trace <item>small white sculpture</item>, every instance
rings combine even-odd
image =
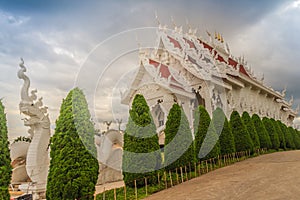
[[[99,165],[100,163],[98,182],[97,180],[97,185],[106,183],[111,182],[118,181],[122,180],[122,171],[121,173],[122,165],[123,143],[123,135],[121,131],[113,130],[108,130],[108,131],[104,133],[100,136],[96,136],[95,140],[97,147],[98,157]]]

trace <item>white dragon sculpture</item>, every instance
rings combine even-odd
[[[48,149],[50,137],[50,121],[49,117],[47,113],[47,107],[43,105],[42,98],[37,99],[37,90],[32,90],[30,96],[29,94],[30,82],[29,78],[25,75],[26,69],[24,65],[24,61],[21,57],[21,62],[19,65],[21,69],[18,72],[18,78],[24,80],[24,83],[21,90],[21,101],[19,105],[20,112],[29,117],[24,119],[24,125],[30,127],[28,131],[31,139],[30,145],[28,149],[26,163],[26,170],[32,182],[30,190],[32,189],[33,193],[38,196],[38,193],[45,192],[48,172],[49,166],[49,149]]]

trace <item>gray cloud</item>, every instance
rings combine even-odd
[[[244,55],[252,65],[256,72],[260,74],[264,72],[267,84],[272,85],[276,89],[281,89],[288,84],[288,96],[293,93],[295,97],[295,103],[300,103],[300,93],[298,77],[299,72],[298,63],[300,43],[298,39],[300,19],[299,21],[299,8],[292,6],[293,1],[281,1],[275,0],[253,1],[249,0],[235,1],[231,0],[227,1],[215,0],[211,1],[182,1],[178,0],[156,1],[87,1],[83,4],[79,1],[45,1],[41,3],[31,0],[29,1],[16,1],[19,3],[13,5],[10,1],[0,1],[0,7],[5,10],[0,10],[0,61],[0,94],[5,98],[4,102],[8,111],[9,127],[11,137],[27,132],[22,126],[21,116],[18,115],[19,89],[22,83],[16,76],[20,56],[23,56],[28,67],[28,74],[32,81],[32,87],[39,89],[39,95],[44,96],[45,105],[49,106],[50,115],[53,123],[58,115],[61,100],[74,85],[76,76],[89,53],[96,45],[112,35],[122,31],[138,27],[156,26],[154,13],[157,12],[161,23],[171,25],[171,15],[177,24],[186,27],[186,18],[190,25],[199,29],[199,34],[203,36],[206,29],[212,31],[220,31],[228,41],[235,56]],[[116,56],[127,44],[125,39],[106,46],[96,55],[104,59],[107,57]],[[133,53],[131,56],[117,59],[114,66],[118,65],[129,70],[136,66],[138,59]],[[99,63],[99,58],[89,60],[95,71],[88,71],[83,75],[88,79],[95,74],[94,72],[103,70],[104,66]],[[155,41],[142,34],[138,36],[139,42],[145,45]],[[98,88],[102,91],[98,98],[110,93],[104,89],[108,85],[104,85]],[[105,120],[107,110],[99,108],[100,118]],[[90,83],[86,82],[85,92],[89,93]],[[137,48],[134,34],[131,40]],[[108,78],[115,79],[116,75],[112,74]]]

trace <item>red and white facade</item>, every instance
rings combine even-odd
[[[231,55],[229,47],[220,34],[212,35],[208,32],[208,41],[201,38],[195,35],[195,31],[190,29],[187,33],[182,33],[182,28],[175,27],[175,30],[168,30],[160,26],[157,32],[158,40],[157,48],[151,49],[140,49],[139,55],[140,61],[140,65],[129,89],[122,97],[122,104],[131,105],[133,99],[136,94],[143,94],[152,112],[153,117],[157,126],[158,134],[164,130],[168,113],[174,102],[178,102],[183,108],[188,118],[191,128],[193,121],[193,110],[200,104],[204,105],[210,114],[218,107],[222,108],[228,118],[234,109],[241,114],[245,110],[251,115],[255,113],[262,117],[266,116],[271,118],[278,119],[288,125],[292,125],[294,119],[300,109],[292,110],[293,99],[285,101],[285,90],[279,92],[265,85],[262,80],[257,79],[243,58],[235,58]]]

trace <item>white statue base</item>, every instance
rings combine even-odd
[[[97,185],[102,185],[108,183],[114,182],[121,181],[123,180],[123,176],[121,171],[114,169],[110,167],[108,167],[104,165],[100,164],[98,180],[97,181]]]
[[[107,183],[119,181],[123,180],[123,177],[121,169],[122,169],[123,139],[123,134],[121,131],[113,130],[109,130],[103,134],[99,137],[100,136],[95,136],[95,141],[97,149],[98,154],[99,168],[99,174],[98,178],[97,185],[99,185]]]
[[[19,189],[23,192],[28,194],[32,194],[33,198],[33,200],[41,200],[46,199],[46,186],[45,182],[44,184],[35,184],[32,182],[28,182],[30,183],[24,183],[19,186]]]

